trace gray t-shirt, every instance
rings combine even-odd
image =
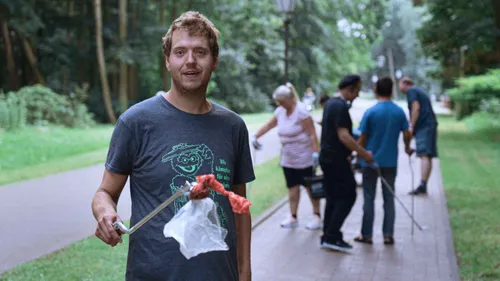
[[[255,179],[249,147],[248,131],[244,122],[237,114],[219,105],[212,103],[212,109],[209,113],[196,115],[184,112],[174,107],[162,95],[157,95],[133,106],[120,116],[113,133],[105,167],[113,173],[130,175],[130,188],[132,203],[131,225],[135,224],[168,198],[186,181],[195,181],[195,175],[212,174],[229,190],[231,185],[247,183]],[[215,202],[221,223],[228,231],[226,241],[230,250],[205,253],[188,260],[180,253],[179,244],[173,239],[164,237],[162,228],[189,199],[185,197],[178,199],[130,236],[126,277],[127,281],[182,280],[233,281],[238,279],[236,232],[234,214],[227,198],[217,193],[212,192],[211,197]]]

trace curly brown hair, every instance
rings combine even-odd
[[[174,31],[180,29],[187,30],[190,35],[201,35],[206,36],[209,42],[209,47],[212,55],[214,59],[218,58],[219,54],[219,49],[218,40],[219,32],[215,25],[202,14],[198,12],[194,11],[189,11],[184,13],[173,22],[165,36],[162,38],[163,42],[162,47],[164,56],[168,58],[170,54],[172,46],[172,36]]]

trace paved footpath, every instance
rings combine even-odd
[[[411,221],[400,205],[396,202],[395,246],[384,246],[381,231],[383,215],[381,189],[378,188],[375,207],[376,211],[374,227],[374,245],[360,244],[352,240],[360,233],[363,201],[362,188],[357,188],[358,196],[355,204],[343,227],[344,239],[355,247],[353,253],[348,254],[320,249],[319,242],[321,231],[312,231],[305,229],[304,225],[311,217],[312,209],[306,194],[302,193],[298,216],[301,226],[294,230],[280,228],[279,224],[288,213],[288,204],[286,204],[253,231],[252,242],[252,264],[254,281],[268,280],[279,281],[326,281],[330,280],[353,281],[455,281],[459,280],[445,198],[438,161],[434,161],[435,168],[429,182],[429,196],[415,198],[415,216],[418,222],[428,228],[422,233],[415,227],[414,237],[411,236]],[[396,182],[396,193],[411,212],[411,196],[407,195],[411,185],[411,174],[407,157],[401,150],[399,159],[398,176]],[[413,164],[415,172],[415,184],[417,184],[419,172],[419,161],[413,157]]]

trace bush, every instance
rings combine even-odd
[[[486,112],[477,112],[463,119],[469,129],[473,132],[491,132],[496,133],[500,132],[500,120],[498,117]]]
[[[87,97],[88,86],[78,87],[68,96],[59,95],[48,88],[39,85],[22,87],[18,92],[9,92],[0,102],[0,107],[2,111],[1,126],[7,129],[13,129],[27,123],[33,125],[45,125],[50,124],[61,125],[69,127],[77,127],[92,126],[96,124],[92,116],[83,102]],[[18,120],[21,116],[23,120]]]
[[[6,94],[0,94],[0,128],[7,130],[19,129],[25,126],[27,117],[26,105],[24,99],[20,98],[14,94],[8,93]]]
[[[457,118],[460,119],[473,113],[480,110],[483,101],[488,101],[494,98],[500,98],[500,69],[488,71],[487,74],[479,76],[474,76],[458,79],[458,87],[454,88],[449,91],[450,96],[454,103],[457,114]]]

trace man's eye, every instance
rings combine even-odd
[[[176,53],[174,54],[180,56],[184,54],[184,51],[180,50],[177,50],[173,53]]]
[[[205,55],[206,53],[206,51],[204,50],[198,50],[197,53],[199,55]]]

